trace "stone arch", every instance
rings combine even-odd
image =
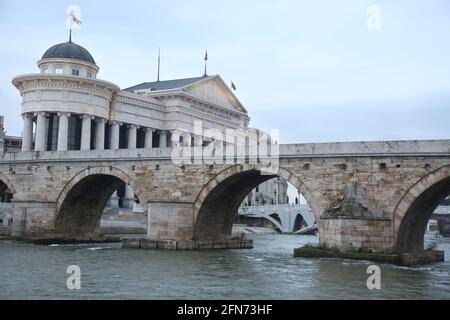
[[[408,190],[402,197],[394,210],[394,238],[396,250],[402,252],[411,252],[423,250],[423,244],[425,228],[431,216],[441,200],[450,194],[450,164],[427,174],[418,181],[412,186]]]
[[[77,173],[64,187],[57,199],[55,226],[56,232],[68,237],[75,238],[85,238],[95,234],[99,224],[100,217],[108,199],[121,183],[125,182],[130,185],[144,206],[147,203],[139,196],[139,192],[134,180],[128,174],[121,170],[110,166],[97,166],[84,169]]]
[[[261,216],[272,222],[282,233],[285,228],[285,226],[283,226],[281,218],[278,213],[272,213],[270,214]]]
[[[275,174],[260,175],[264,168],[256,164],[238,164],[225,169],[217,174],[206,183],[198,195],[194,203],[194,239],[222,239],[227,237],[231,231],[233,214],[238,208],[242,201],[249,192],[258,185],[263,182],[278,176],[283,178],[288,181],[300,191],[308,202],[318,221],[321,210],[320,206],[307,186],[289,171],[283,168],[279,168]]]
[[[6,175],[1,172],[0,173],[0,181],[4,183],[11,192],[12,194],[16,194],[16,189],[14,185],[11,181]]]

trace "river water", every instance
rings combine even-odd
[[[121,249],[121,244],[55,245],[45,246],[0,239],[0,299],[367,299],[450,299],[450,239],[440,239],[437,247],[446,251],[446,262],[412,268],[381,264],[381,290],[368,290],[366,284],[367,278],[366,269],[372,262],[334,259],[317,259],[293,258],[293,249],[307,243],[316,243],[319,239],[314,236],[268,235],[253,235],[255,249],[202,251],[169,251]],[[79,265],[81,272],[81,290],[68,290],[66,286],[66,268],[70,265]]]

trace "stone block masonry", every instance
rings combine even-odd
[[[253,240],[236,239],[212,241],[213,240],[162,240],[140,239],[124,239],[122,243],[122,248],[133,249],[151,249],[174,250],[201,250],[224,249],[249,249],[253,248]]]

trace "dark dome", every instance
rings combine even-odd
[[[83,47],[72,42],[67,42],[59,44],[53,46],[46,51],[42,57],[42,59],[57,58],[66,58],[71,59],[82,60],[94,64],[96,63],[90,53]]]

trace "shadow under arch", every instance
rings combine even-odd
[[[302,214],[300,213],[298,213],[295,217],[294,223],[293,225],[292,232],[298,231],[299,230],[303,228],[306,224],[306,222]]]
[[[194,229],[193,236],[194,240],[222,240],[227,238],[231,233],[234,215],[237,213],[238,209],[244,198],[248,195],[250,191],[263,182],[276,177],[281,177],[293,184],[303,195],[308,202],[315,215],[317,220],[321,209],[306,185],[295,176],[287,170],[283,168],[279,168],[276,174],[262,174],[261,169],[258,165],[238,164],[224,170],[217,174],[203,187],[194,203]]]
[[[57,202],[57,214],[55,224],[56,233],[73,238],[78,238],[83,239],[98,234],[101,216],[108,200],[117,188],[123,183],[129,184],[136,193],[135,183],[133,179],[127,174],[121,170],[113,167],[107,167],[99,166],[97,167],[89,167],[77,173],[65,186],[58,197]]]
[[[395,249],[399,252],[416,252],[424,250],[424,237],[427,224],[433,213],[437,207],[450,193],[450,165],[440,168],[426,175],[413,185],[404,195],[397,205],[394,211],[394,223]]]
[[[279,232],[282,232],[283,230],[283,228],[281,220],[278,214],[274,213],[264,217],[264,218],[271,222],[275,228],[277,228]]]

